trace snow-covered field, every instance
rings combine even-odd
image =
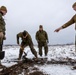
[[[62,60],[67,59],[65,58],[70,58],[76,60],[76,58],[75,45],[66,45],[62,46],[49,46],[49,50],[47,58],[49,62],[50,61],[52,60],[52,59],[61,61]],[[76,70],[72,70],[72,67],[74,66],[70,65],[63,65],[55,64],[51,64],[47,65],[49,64],[46,64],[42,65],[35,65],[35,67],[37,67],[42,71],[48,74],[49,75],[76,75]],[[5,58],[1,61],[3,65],[7,66],[8,67],[13,65],[17,63],[15,62],[11,62],[11,60],[16,59],[18,58],[19,52],[19,46],[4,46],[5,56]],[[27,58],[31,58],[32,59],[34,57],[32,53],[31,52],[29,47],[27,47],[26,49],[25,47],[25,51],[27,54]],[[45,58],[44,53],[44,48],[43,50],[43,54],[42,58]],[[38,49],[36,45],[35,48],[38,53]],[[40,58],[41,58],[39,55],[37,56]]]

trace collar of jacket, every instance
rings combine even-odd
[[[43,30],[39,30],[39,32],[43,32]]]

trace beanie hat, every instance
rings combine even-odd
[[[23,32],[23,36],[26,36],[27,33],[25,29]]]
[[[39,28],[43,28],[42,24],[41,26],[40,24]]]
[[[1,5],[0,10],[2,10],[7,12],[7,8],[5,6],[2,6]]]

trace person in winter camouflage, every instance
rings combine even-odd
[[[75,31],[76,29],[76,13],[69,21],[60,27],[55,30],[55,32],[58,32],[63,29],[66,28],[71,25],[75,23]],[[72,6],[72,7],[76,12],[76,1]],[[76,45],[76,33],[75,35],[75,47]],[[76,46],[75,49],[76,51]]]
[[[17,44],[20,45],[19,58],[18,57],[19,61],[21,58],[25,47],[28,46],[30,47],[31,51],[34,55],[36,58],[37,60],[38,56],[37,58],[37,53],[33,46],[32,38],[31,38],[30,34],[26,31],[24,29],[24,31],[17,34]],[[19,38],[23,39],[22,40],[21,45],[19,43]]]
[[[6,28],[5,25],[6,25],[4,19],[3,18],[4,14],[5,16],[7,12],[7,8],[5,6],[1,6],[0,9],[0,51],[2,51],[3,46],[2,48],[3,44],[3,40],[7,39],[5,37],[5,35]]]
[[[36,33],[36,37],[35,35],[38,45],[39,51],[39,55],[42,56],[42,47],[44,47],[45,51],[45,55],[46,57],[48,52],[48,48],[47,44],[49,41],[48,42],[48,37],[47,32],[43,30],[43,26],[41,25],[40,24],[39,29]]]

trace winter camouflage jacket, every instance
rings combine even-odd
[[[22,42],[29,43],[31,43],[29,42],[33,40],[32,39],[28,32],[26,30],[26,33],[27,37],[25,38],[23,38],[23,32],[18,33],[17,36],[17,44],[19,44],[19,38],[23,39],[22,40]]]
[[[64,28],[65,28],[75,23],[75,31],[76,29],[76,13],[71,19],[71,20],[66,23],[61,27]]]
[[[36,32],[36,39],[37,41],[46,42],[47,39],[48,41],[48,36],[46,31],[42,30],[44,31],[40,31],[40,30]]]
[[[2,13],[0,13],[0,32],[3,32],[5,34],[6,29],[5,28],[5,22],[2,16]]]

